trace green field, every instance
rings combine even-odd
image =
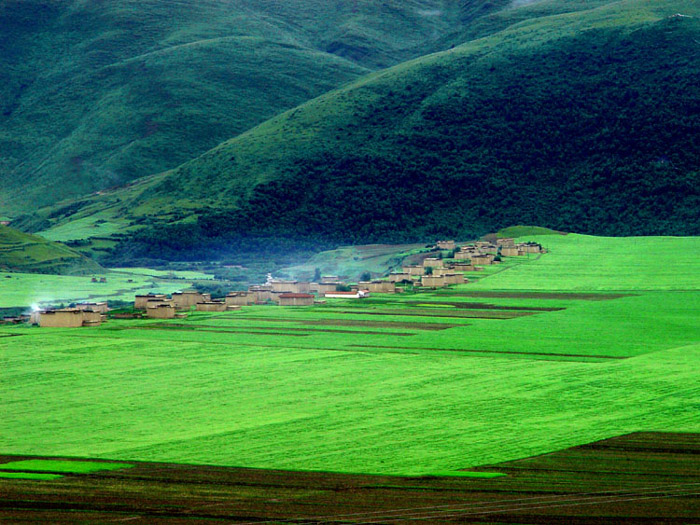
[[[45,460],[31,459],[29,460],[14,461],[5,463],[0,463],[0,470],[5,470],[25,472],[40,472],[79,473],[89,473],[101,471],[121,469],[133,466],[125,463],[113,463],[82,461],[50,460]]]
[[[96,301],[108,300],[119,301],[133,301],[134,295],[142,293],[169,293],[189,287],[192,279],[198,279],[206,275],[198,272],[165,272],[163,277],[152,276],[140,269],[121,269],[117,271],[111,271],[97,275],[98,278],[106,277],[107,283],[92,283],[92,276],[71,276],[17,273],[0,273],[0,308],[27,307],[35,305],[55,305],[87,300]],[[177,279],[166,278],[172,273]],[[154,275],[161,272],[153,271]]]
[[[541,454],[634,431],[699,432],[700,300],[696,238],[614,239],[571,235],[546,237],[550,253],[509,264],[476,283],[424,294],[377,295],[366,301],[328,300],[326,304],[301,308],[257,306],[219,314],[198,313],[172,321],[111,321],[96,329],[45,330],[17,327],[0,329],[0,344],[0,392],[5,416],[0,420],[0,451],[7,454],[54,455],[125,460],[145,460],[307,470],[429,475]],[[671,250],[675,257],[654,256]]]

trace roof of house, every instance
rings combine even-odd
[[[310,294],[302,293],[283,293],[278,296],[281,298],[314,298],[314,295]]]

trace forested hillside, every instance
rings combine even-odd
[[[460,29],[467,20],[492,11],[508,2],[464,2],[481,8],[462,13],[457,2],[442,0],[404,0],[395,3],[370,0],[196,0],[137,0],[94,1],[76,0],[7,0],[0,3],[0,71],[0,213],[26,212],[59,200],[123,184],[135,178],[170,169],[277,114],[369,72],[419,55],[435,41]]]
[[[620,2],[579,14],[540,18],[520,23],[496,35],[402,65],[315,100],[266,123],[173,171],[135,200],[145,211],[155,202],[167,209],[198,215],[198,222],[147,228],[124,249],[136,255],[179,257],[203,245],[214,251],[255,246],[410,241],[441,236],[471,236],[523,221],[562,230],[612,235],[700,233],[697,217],[700,120],[698,114],[700,63],[698,7],[688,2]]]

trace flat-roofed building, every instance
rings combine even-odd
[[[186,290],[181,292],[174,292],[172,295],[172,301],[177,309],[187,309],[201,302],[206,302],[211,301],[211,295],[207,293],[202,293],[195,290]]]
[[[496,244],[501,247],[514,247],[515,243],[514,238],[501,238],[496,240]]]
[[[149,306],[146,310],[146,314],[148,318],[163,319],[172,319],[176,317],[176,309],[174,305],[170,304],[160,304],[158,305]]]
[[[279,296],[279,306],[311,306],[314,304],[315,296],[311,294],[303,293],[281,293]]]
[[[225,301],[226,305],[233,306],[247,306],[255,304],[257,301],[256,293],[247,291],[239,291],[237,292],[231,292],[225,297]]]
[[[425,258],[423,261],[423,267],[430,267],[434,268],[443,267],[444,263],[442,259],[436,258]]]
[[[145,310],[147,306],[148,301],[155,300],[167,300],[167,296],[163,294],[148,294],[144,295],[136,295],[135,297],[134,308],[136,309]]]
[[[437,241],[436,245],[438,249],[445,250],[453,250],[456,248],[456,244],[454,240],[443,240],[441,241]]]
[[[464,284],[466,281],[463,274],[459,273],[448,273],[443,276],[447,285],[458,284]]]
[[[40,312],[39,317],[39,324],[41,327],[54,328],[74,328],[86,326],[100,326],[102,319],[100,312],[95,312],[70,308],[72,309],[51,310]]]
[[[421,265],[406,265],[402,267],[403,274],[404,272],[412,276],[421,276],[425,274],[425,268]]]
[[[85,302],[81,303],[77,303],[75,306],[76,309],[87,311],[88,310],[95,312],[98,312],[102,314],[106,314],[109,310],[107,302]]]
[[[368,291],[374,293],[396,293],[396,287],[394,282],[386,281],[366,281],[358,283],[359,289]]]
[[[483,266],[492,264],[494,259],[494,255],[490,254],[482,254],[473,256],[471,260],[473,265],[481,265]]]
[[[445,276],[432,276],[426,275],[421,277],[421,285],[425,287],[435,288],[442,287],[446,286]]]
[[[508,257],[513,256],[521,256],[525,254],[525,252],[521,249],[517,247],[513,246],[505,246],[501,247],[501,255],[504,256]]]
[[[208,312],[223,312],[227,310],[227,306],[226,302],[222,301],[211,301],[207,302],[197,303],[196,308],[197,311]]]
[[[394,272],[396,273],[391,273],[389,276],[389,281],[396,283],[396,282],[411,281],[412,281],[412,275],[406,272]]]

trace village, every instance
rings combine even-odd
[[[419,263],[407,264],[380,279],[360,281],[356,283],[349,283],[334,275],[323,276],[316,282],[274,279],[270,274],[264,284],[250,285],[247,290],[231,291],[223,298],[212,298],[211,294],[193,290],[183,290],[169,295],[152,293],[135,296],[133,308],[130,312],[115,311],[111,314],[107,302],[86,302],[74,304],[67,308],[50,308],[38,309],[29,315],[5,320],[14,323],[27,323],[47,328],[73,328],[98,326],[110,317],[117,319],[137,319],[141,318],[164,319],[184,318],[193,309],[199,312],[216,312],[235,311],[251,305],[277,305],[281,307],[311,306],[325,303],[325,299],[349,299],[362,300],[373,294],[388,294],[403,293],[408,288],[416,292],[469,283],[468,273],[481,271],[486,266],[500,264],[503,257],[517,257],[547,252],[539,243],[531,242],[516,243],[513,238],[504,238],[493,241],[481,241],[460,245],[452,240],[438,240],[429,252],[421,255]]]

